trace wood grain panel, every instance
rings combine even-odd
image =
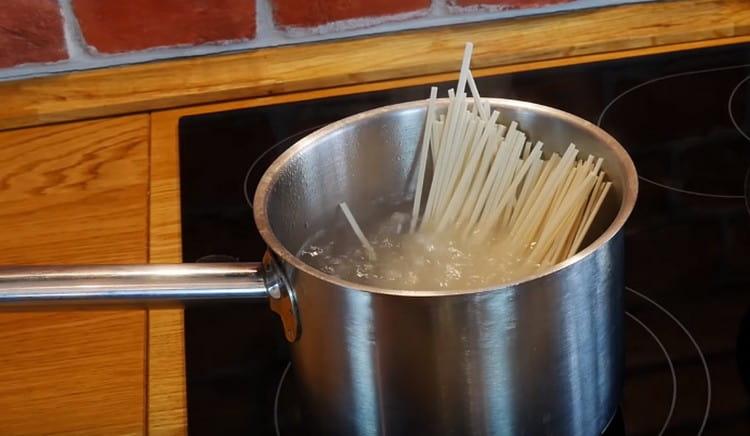
[[[58,75],[28,80],[11,81],[0,84],[0,129],[108,115],[247,98],[321,88],[443,73],[458,70],[464,42],[475,42],[474,69],[515,65],[519,69],[529,69],[529,63],[627,51],[642,48],[667,46],[702,41],[712,44],[747,41],[750,34],[750,11],[745,0],[674,0],[625,5],[560,14],[530,17],[468,25],[444,27],[320,43],[261,49],[236,54],[193,58]]]
[[[190,112],[186,111],[164,111],[151,114],[151,156],[150,235],[149,258],[152,263],[167,263],[182,262],[180,206],[179,162],[178,123],[180,118]],[[204,109],[210,112],[211,106]]]
[[[148,115],[84,122],[55,126],[0,132],[0,260],[4,263],[124,263],[145,260],[147,249],[146,239],[148,172]]]
[[[148,314],[149,318],[148,347],[148,428],[148,434],[154,436],[186,435],[187,431],[187,403],[186,394],[184,349],[184,318],[182,309],[150,309]]]
[[[130,435],[143,434],[144,422],[144,348],[145,323],[143,311],[85,311],[0,313],[0,381],[0,435],[39,435],[62,434],[89,435]]]
[[[184,322],[182,309],[149,309],[148,354],[149,375],[148,380],[148,434],[162,436],[183,435],[187,433],[187,424],[184,346]],[[158,113],[152,115],[151,128],[151,174],[149,263],[181,263],[181,242],[177,124],[179,117]]]
[[[49,264],[82,263],[144,263],[147,251],[148,140],[148,115],[0,132],[0,263]],[[145,432],[145,355],[146,315],[143,309],[94,310],[5,310],[0,314],[0,434],[23,435],[71,434],[80,435],[136,435]]]

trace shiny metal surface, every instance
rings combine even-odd
[[[299,310],[295,291],[291,287],[287,281],[285,276],[280,270],[279,264],[274,254],[269,251],[264,254],[263,264],[263,268],[265,272],[266,282],[266,287],[270,296],[269,301],[270,308],[280,317],[284,330],[285,338],[292,343],[298,340],[301,334],[302,327],[299,317]]]
[[[259,263],[220,263],[222,264],[146,265],[37,266],[0,266],[0,305],[62,304],[66,303],[85,304],[140,303],[177,303],[202,300],[264,299],[268,296]]]
[[[296,295],[303,331],[293,346],[294,370],[301,381],[317,434],[369,435],[384,434],[598,435],[615,411],[621,392],[623,360],[623,226],[635,203],[638,182],[633,164],[621,145],[593,124],[561,111],[523,102],[496,99],[490,101],[506,122],[515,118],[532,139],[544,140],[547,150],[562,150],[572,140],[583,152],[605,157],[604,167],[614,186],[583,250],[572,258],[521,282],[498,288],[454,291],[410,291],[362,286],[331,277],[301,262],[294,255],[313,231],[338,220],[336,205],[344,200],[363,217],[395,199],[413,195],[415,154],[427,104],[419,101],[377,109],[334,123],[300,140],[271,166],[260,182],[254,201],[256,225],[272,251],[276,254]]]

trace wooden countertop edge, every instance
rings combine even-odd
[[[514,70],[529,69],[528,64],[602,54],[617,58],[619,53],[651,47],[667,47],[696,42],[713,45],[747,41],[750,36],[750,11],[744,0],[672,0],[617,6],[559,14],[426,29],[326,42],[259,49],[240,53],[164,61],[0,83],[0,130],[34,125],[243,99],[308,90],[454,72],[458,70],[464,42],[471,41],[475,44],[473,69],[515,66]]]

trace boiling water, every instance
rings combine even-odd
[[[376,260],[370,260],[349,226],[343,223],[319,232],[299,253],[299,259],[324,272],[352,282],[384,288],[412,290],[447,290],[477,288],[502,285],[517,280],[534,272],[539,266],[528,263],[525,256],[510,254],[499,240],[488,240],[480,242],[458,242],[459,238],[444,234],[436,235],[424,232],[409,233],[410,214],[398,211],[369,223],[360,221],[360,226],[375,250]]]

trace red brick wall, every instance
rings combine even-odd
[[[197,45],[214,42],[252,39],[256,34],[255,0],[127,0],[123,1],[93,0],[73,0],[72,5],[82,36],[89,46],[102,53],[116,53],[140,50],[165,46]]]
[[[78,69],[180,56],[207,54],[220,51],[249,49],[254,47],[303,42],[440,24],[497,19],[513,15],[557,11],[633,0],[121,0],[0,0],[0,79],[23,75]]]
[[[0,7],[0,68],[8,67],[26,63],[51,62],[63,60],[68,58],[63,32],[63,22],[57,0],[4,0],[8,2]]]
[[[418,11],[426,11],[431,5],[431,0],[272,0],[274,22],[280,26],[291,26],[302,27],[317,26],[336,21],[368,17],[380,17]]]

